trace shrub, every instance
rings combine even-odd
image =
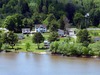
[[[59,36],[57,32],[51,32],[49,37],[48,38],[48,39],[50,42],[59,41]]]
[[[59,43],[56,41],[54,42],[50,45],[50,48],[51,52],[55,54],[55,53],[59,54],[60,52],[58,48],[59,47]]]
[[[29,44],[31,43],[26,43],[25,48],[26,46],[26,51],[28,51],[29,50],[31,45]]]
[[[85,56],[89,56],[90,54],[89,53],[89,49],[87,47],[83,47],[82,50],[82,54]]]

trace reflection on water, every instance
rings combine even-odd
[[[30,53],[0,53],[0,75],[100,75],[100,59],[96,59],[84,58],[78,58],[72,57],[74,58],[68,57],[59,56],[49,55],[42,55]]]

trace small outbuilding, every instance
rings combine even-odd
[[[29,34],[31,32],[30,28],[22,28],[22,33],[25,34]]]

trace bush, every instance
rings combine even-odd
[[[84,41],[82,44],[83,46],[88,47],[89,43],[88,41]]]
[[[89,49],[87,47],[83,47],[82,50],[82,54],[85,56],[89,56]]]
[[[53,42],[50,46],[50,49],[53,54],[61,54],[65,56],[92,56],[96,55],[100,56],[100,49],[99,52],[95,51],[94,52],[94,48],[92,51],[92,49],[89,44],[89,46],[83,46],[83,44],[81,43],[73,43],[75,44],[66,42],[61,42],[55,41],[57,42]],[[99,46],[98,48],[100,48]]]
[[[91,42],[91,38],[88,31],[85,29],[81,30],[80,30],[77,35],[78,38],[78,42],[83,43],[85,41],[89,42],[90,43]]]
[[[74,44],[75,48],[77,51],[77,56],[81,56],[82,54],[82,49],[83,47],[81,43],[78,43]]]
[[[26,51],[29,51],[31,45],[29,44],[31,43],[26,43],[25,48],[26,46]]]
[[[51,32],[49,37],[48,38],[48,39],[50,42],[59,41],[59,36],[57,32]]]

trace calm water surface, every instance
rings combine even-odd
[[[30,53],[1,53],[0,56],[0,75],[100,75],[100,59],[96,59],[84,58],[76,58],[72,57],[74,58],[59,56],[49,55],[42,55]]]

